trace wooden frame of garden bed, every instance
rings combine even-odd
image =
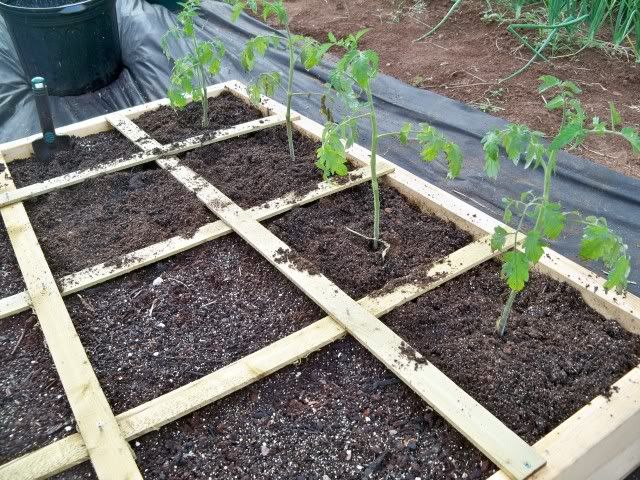
[[[15,190],[6,163],[31,155],[31,144],[39,135],[0,145],[0,161],[6,168],[0,195],[0,209],[28,290],[0,300],[0,319],[31,308],[35,310],[76,419],[79,432],[0,466],[0,479],[39,478],[53,475],[90,458],[99,478],[141,478],[127,442],[217,400],[325,346],[349,332],[502,469],[491,479],[512,478],[560,479],[623,478],[640,460],[640,365],[614,384],[619,390],[608,400],[599,396],[531,447],[519,438],[432,365],[397,363],[403,340],[376,318],[499,254],[490,250],[487,236],[500,222],[380,157],[378,176],[423,209],[450,220],[477,239],[431,268],[424,284],[407,283],[385,294],[354,301],[322,275],[311,275],[278,258],[288,247],[258,222],[369,180],[369,151],[357,145],[349,149],[350,159],[357,168],[346,183],[322,182],[316,189],[300,197],[287,196],[244,211],[208,182],[178,161],[173,154],[283,123],[284,106],[265,97],[259,106],[266,118],[163,146],[154,141],[129,120],[169,102],[165,99],[95,118],[59,129],[59,133],[84,136],[116,128],[145,151],[83,172],[76,172]],[[111,412],[61,298],[235,231],[330,315],[301,330],[204,377],[116,416]],[[92,178],[153,160],[194,193],[220,220],[201,226],[192,238],[175,237],[121,256],[118,262],[107,262],[64,277],[55,283],[21,201]],[[578,289],[591,307],[635,333],[640,334],[640,299],[632,295],[620,296],[603,289],[604,280],[548,248],[537,269]],[[246,88],[234,81],[208,87],[211,98],[226,90],[248,102]],[[322,126],[295,113],[295,129],[318,140]],[[51,328],[54,320],[63,324],[64,328]]]

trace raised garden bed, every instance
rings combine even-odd
[[[499,222],[385,160],[377,161],[383,190],[383,237],[391,246],[385,258],[370,249],[367,240],[347,232],[368,230],[369,152],[357,145],[350,148],[351,172],[343,181],[324,181],[313,165],[321,126],[296,114],[296,165],[289,159],[282,106],[265,97],[258,112],[249,107],[245,87],[235,81],[210,87],[210,130],[189,129],[198,112],[174,113],[163,100],[72,125],[62,131],[78,135],[71,161],[60,157],[45,170],[32,168],[30,138],[0,146],[5,169],[0,208],[26,284],[25,292],[9,251],[2,273],[0,308],[2,403],[0,478],[92,478],[115,473],[133,478],[192,478],[199,471],[217,478],[362,478],[529,478],[621,478],[640,462],[640,339],[640,299],[604,292],[602,279],[548,249],[528,290],[516,301],[509,336],[492,336],[493,323],[506,293],[487,236]]]

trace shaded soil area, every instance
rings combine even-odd
[[[4,223],[0,221],[0,298],[18,293],[26,288],[10,241],[8,237]]]
[[[329,30],[339,37],[368,27],[370,31],[363,37],[362,46],[379,51],[381,71],[403,81],[456,99],[511,121],[525,123],[532,128],[550,135],[557,131],[560,120],[559,113],[546,111],[542,97],[537,94],[538,76],[551,74],[563,79],[575,81],[584,92],[580,97],[589,118],[596,116],[609,119],[609,101],[613,101],[628,125],[640,124],[640,103],[638,91],[640,80],[640,64],[636,64],[632,57],[615,56],[610,49],[587,49],[577,55],[556,59],[547,63],[536,63],[521,75],[501,83],[497,83],[528,62],[533,54],[506,30],[509,23],[486,23],[481,20],[487,4],[481,0],[464,0],[455,14],[432,36],[421,42],[413,41],[438,23],[453,4],[448,0],[418,1],[383,0],[374,4],[366,0],[328,0],[318,9],[316,0],[288,0],[286,4],[291,20],[292,30],[324,41]],[[634,155],[623,139],[616,137],[591,137],[575,153],[627,175],[640,177],[640,157]],[[531,35],[531,31],[524,30],[523,35]],[[559,55],[568,53],[560,50]]]
[[[230,93],[224,92],[217,97],[209,99],[209,125],[206,129],[201,126],[202,110],[200,102],[193,102],[187,105],[184,109],[176,110],[169,106],[162,106],[153,111],[146,113],[134,120],[135,123],[148,133],[152,137],[164,144],[185,139],[203,133],[229,127],[263,117],[261,112]]]
[[[42,447],[54,440],[59,439],[75,430],[75,424],[73,416],[35,316],[26,313],[0,320],[0,438],[0,465],[35,448]]]
[[[471,242],[472,238],[469,234],[456,228],[454,224],[424,213],[391,188],[381,185],[381,238],[390,245],[383,260],[382,255],[384,246],[377,251],[372,250],[370,241],[348,230],[368,236],[372,235],[373,220],[372,194],[369,182],[294,210],[271,222],[269,226],[270,230],[285,242],[317,270],[322,272],[353,298],[358,299],[373,291],[381,288],[391,280],[410,274],[417,267],[428,267],[435,261]],[[299,262],[300,266],[307,269],[311,266]]]
[[[72,172],[86,169],[122,158],[126,158],[140,151],[135,145],[117,131],[107,131],[84,137],[77,137],[71,136],[70,149],[56,152],[49,161],[39,161],[33,156],[29,159],[13,161],[8,165],[16,187],[21,187]]]
[[[200,226],[216,219],[199,200],[168,173],[153,165],[149,165],[96,178],[37,198],[26,202],[26,207],[36,234],[54,275],[61,276],[103,262],[115,259],[121,255],[177,235],[190,235]]]
[[[587,306],[578,292],[569,286],[535,274],[526,289],[517,297],[505,336],[500,338],[494,334],[494,326],[509,292],[500,277],[499,262],[491,261],[384,316],[384,322],[526,441],[535,442],[599,394],[616,395],[608,387],[640,363],[640,336],[630,334],[615,321],[606,319]]]
[[[291,192],[303,194],[315,189],[323,179],[320,170],[315,166],[316,152],[320,144],[294,130],[295,163],[291,161],[289,153],[285,126],[274,127],[235,139],[231,145],[226,142],[215,143],[186,153],[182,161],[200,174],[243,208],[249,208],[277,198]]]

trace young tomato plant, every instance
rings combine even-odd
[[[585,125],[586,115],[580,102],[576,97],[581,91],[573,82],[560,80],[552,76],[542,76],[539,93],[555,92],[555,96],[545,104],[549,110],[562,110],[562,123],[558,132],[548,144],[544,142],[542,133],[530,130],[524,125],[510,125],[501,130],[490,131],[482,140],[485,157],[485,171],[490,178],[497,178],[500,170],[500,147],[504,148],[508,158],[516,165],[523,162],[525,168],[541,168],[544,175],[542,194],[538,195],[531,192],[523,192],[519,199],[508,198],[503,200],[505,204],[504,222],[510,224],[514,217],[519,218],[515,231],[509,232],[502,227],[496,227],[491,242],[493,250],[503,250],[508,236],[514,235],[514,246],[504,256],[502,272],[511,291],[496,326],[496,332],[503,336],[516,294],[524,288],[529,278],[530,268],[538,262],[548,241],[558,238],[563,231],[568,220],[574,220],[584,226],[579,255],[585,260],[602,260],[609,272],[605,289],[625,290],[630,269],[630,258],[622,238],[610,230],[605,219],[590,216],[583,219],[578,212],[565,212],[559,203],[551,201],[551,181],[557,165],[559,151],[564,147],[580,145],[589,135],[616,135],[627,139],[635,153],[640,153],[640,137],[637,131],[630,127],[621,128],[622,120],[614,105],[610,103],[610,119],[608,123],[595,116],[589,127]],[[524,233],[525,222],[531,222],[534,226]]]
[[[371,129],[371,151],[370,162],[374,212],[373,234],[371,238],[374,249],[378,250],[380,242],[380,195],[377,174],[377,155],[379,140],[386,136],[396,136],[404,145],[413,139],[422,145],[422,158],[429,163],[443,153],[448,163],[449,177],[453,178],[459,174],[462,164],[462,154],[458,145],[450,142],[430,125],[421,124],[417,129],[407,122],[398,132],[380,133],[376,109],[373,100],[372,83],[378,74],[379,60],[378,54],[372,50],[359,50],[358,43],[367,30],[363,30],[339,40],[333,34],[329,34],[329,48],[335,46],[343,49],[344,53],[329,76],[328,89],[346,109],[347,113],[340,122],[334,121],[333,116],[323,100],[323,111],[328,118],[322,136],[322,144],[317,153],[318,160],[316,164],[323,172],[324,177],[347,174],[346,148],[354,144],[358,136],[357,122],[361,119],[368,121]]]
[[[221,41],[217,39],[210,41],[202,41],[198,39],[195,24],[201,0],[187,0],[179,4],[182,8],[177,17],[177,23],[162,36],[161,43],[162,49],[167,58],[174,61],[168,94],[171,105],[175,108],[182,108],[187,105],[189,96],[194,101],[200,101],[202,105],[202,126],[206,128],[209,124],[207,88],[209,75],[215,75],[219,72],[225,49]],[[188,53],[181,57],[174,57],[169,47],[170,38],[181,40]]]
[[[289,17],[282,0],[263,0],[260,4],[264,21],[274,17],[277,22],[285,31],[284,43],[289,57],[287,81],[285,90],[286,96],[286,123],[289,151],[292,161],[295,161],[291,115],[292,100],[294,96],[309,94],[305,92],[293,92],[293,84],[296,61],[300,60],[305,69],[309,70],[318,65],[330,47],[330,43],[320,44],[312,38],[291,34],[289,26]],[[244,69],[249,72],[253,70],[258,56],[264,57],[270,47],[279,47],[283,38],[274,34],[256,36],[248,40],[241,55],[241,62]],[[272,96],[276,89],[281,86],[281,76],[279,72],[268,72],[260,74],[254,82],[249,85],[248,89],[251,100],[255,103],[259,103],[261,94]],[[232,21],[236,21],[242,11],[246,8],[250,9],[254,14],[258,13],[258,0],[227,0],[232,6]]]

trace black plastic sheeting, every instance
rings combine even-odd
[[[483,159],[480,140],[487,130],[506,125],[504,121],[437,94],[409,86],[389,76],[381,75],[375,86],[375,100],[379,111],[381,128],[386,131],[397,130],[405,121],[431,123],[460,145],[466,159],[461,177],[453,181],[446,180],[445,165],[435,162],[429,165],[422,162],[416,148],[401,146],[390,138],[382,143],[381,154],[417,175],[443,188],[497,218],[502,216],[501,198],[508,196],[516,197],[524,190],[541,191],[542,172],[525,171],[505,160],[499,181],[488,180],[483,173]],[[166,96],[171,67],[160,49],[160,38],[174,20],[175,16],[163,7],[149,4],[141,0],[118,0],[119,24],[125,70],[115,82],[102,90],[76,97],[52,97],[53,113],[57,127]],[[631,291],[640,295],[640,265],[638,261],[640,250],[640,180],[627,177],[573,155],[562,154],[553,187],[552,197],[563,204],[563,208],[606,217],[610,225],[623,235],[629,245],[632,261]],[[230,23],[228,6],[209,0],[203,0],[202,35],[207,37],[218,36],[225,43],[227,50],[221,73],[215,81],[234,79],[249,80],[262,71],[280,70],[285,73],[288,60],[286,53],[277,51],[258,61],[256,71],[248,76],[241,68],[238,58],[245,41],[251,36],[274,30],[245,15],[236,24]],[[19,65],[4,24],[0,24],[0,142],[24,137],[38,131],[38,122],[28,83]],[[299,69],[295,78],[295,90],[301,92],[319,92],[331,65],[327,63],[310,72]],[[322,123],[317,96],[297,96],[293,106],[301,113]],[[581,229],[572,227],[568,236],[555,243],[553,248],[576,260]],[[360,144],[367,145],[368,130],[362,127]],[[601,265],[592,264],[588,267],[601,273]]]

